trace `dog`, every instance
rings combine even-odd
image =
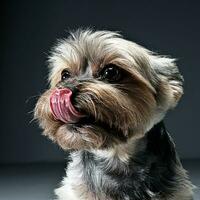
[[[67,39],[59,40],[58,44],[52,49],[49,59],[49,76],[50,88],[41,95],[35,107],[34,115],[43,130],[43,134],[59,145],[63,150],[70,150],[71,159],[66,170],[67,174],[63,180],[61,187],[55,190],[58,200],[192,200],[193,192],[193,186],[181,164],[172,139],[166,129],[163,120],[167,111],[175,107],[183,94],[183,79],[175,63],[175,59],[158,55],[135,43],[124,39],[119,33],[108,31],[95,31],[87,29],[72,32]]]

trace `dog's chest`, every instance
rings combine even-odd
[[[60,196],[58,193],[61,188],[67,193],[68,199],[73,200],[98,200],[100,195],[100,200],[110,200],[104,195],[103,191],[99,192],[99,190],[102,186],[102,175],[100,171],[96,170],[95,170],[93,166],[90,166],[89,169],[94,169],[92,170],[88,170],[84,165],[84,161],[82,158],[80,153],[74,153],[70,156],[72,157],[72,161],[69,165],[66,171],[67,175],[64,179],[62,183],[64,187],[57,189],[56,193]],[[99,193],[97,199],[96,193]],[[92,181],[89,184],[88,181]]]

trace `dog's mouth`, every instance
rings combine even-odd
[[[109,134],[109,137],[114,137],[120,141],[122,142],[126,142],[127,140],[127,136],[124,135],[122,130],[121,130],[113,125],[108,125],[110,124],[106,121],[102,121],[95,119],[96,118],[90,115],[85,115],[85,116],[81,118],[78,122],[71,124],[71,128],[75,130],[78,128],[90,128],[90,129],[95,131],[97,129],[98,131],[99,129],[101,133],[108,134],[107,137]]]
[[[95,125],[102,128],[111,130],[115,128],[115,127],[109,125],[108,123],[95,119],[95,117],[89,114],[79,110],[78,108],[75,108],[72,102],[73,102],[72,96],[72,92],[71,90],[67,88],[62,88],[64,89],[55,89],[52,93],[50,97],[50,106],[52,114],[56,120],[58,120],[66,124],[73,124],[77,126],[81,126],[86,125],[90,126]]]
[[[65,88],[63,89],[57,89],[53,91],[50,97],[50,106],[53,117],[54,116],[55,120],[59,120],[62,123],[69,126],[70,128],[75,130],[78,128],[90,128],[90,129],[95,131],[96,129],[100,131],[105,133],[109,133],[110,137],[112,135],[119,139],[121,140],[119,141],[126,141],[127,138],[124,136],[123,131],[107,121],[104,121],[97,119],[92,115],[83,111],[73,105],[72,93],[70,89]]]
[[[62,88],[64,89],[55,89],[52,93],[50,97],[50,105],[51,111],[55,119],[65,123],[75,123],[79,121],[80,119],[84,117],[84,115],[78,111],[77,110],[73,105],[71,102],[72,92],[71,90],[67,88]]]
[[[98,121],[92,116],[74,106],[73,100],[72,97],[72,92],[71,90],[67,88],[62,88],[64,89],[55,89],[52,93],[50,97],[50,104],[51,112],[55,119],[60,121],[66,124],[74,124],[81,125],[88,124],[88,125],[96,123],[96,124],[100,124],[100,122]]]

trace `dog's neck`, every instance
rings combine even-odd
[[[81,151],[77,152],[78,154],[83,155],[91,155],[88,157],[92,157],[95,158],[95,161],[99,161],[103,162],[103,161],[113,167],[112,162],[115,162],[115,164],[120,163],[124,163],[124,165],[128,164],[131,158],[137,156],[136,154],[146,151],[150,152],[155,155],[163,157],[165,152],[170,154],[172,159],[176,156],[174,151],[171,150],[174,148],[174,144],[171,138],[171,137],[166,130],[163,121],[161,121],[155,125],[141,137],[134,137],[130,139],[125,143],[122,143],[108,149],[104,149]],[[168,159],[170,155],[164,155],[166,160],[166,156],[167,156]]]
[[[118,145],[113,148],[105,150],[95,150],[88,152],[86,151],[82,154],[89,156],[91,162],[94,161],[95,166],[101,166],[98,168],[105,172],[111,172],[115,173],[116,171],[122,173],[132,173],[131,167],[137,163],[137,165],[146,165],[146,161],[150,166],[154,162],[157,164],[156,162],[173,163],[180,165],[180,162],[177,156],[174,143],[171,137],[166,129],[163,121],[162,121],[152,127],[149,131],[145,133],[143,137],[139,138],[132,138],[126,143]]]
[[[161,184],[161,178],[166,169],[166,171],[170,171],[171,174],[164,174],[170,178],[176,173],[173,169],[172,165],[176,164],[179,165],[179,161],[176,156],[176,153],[174,149],[174,145],[164,126],[163,121],[154,126],[151,130],[146,133],[144,137],[136,140],[130,140],[127,144],[119,145],[116,148],[108,150],[88,151],[83,151],[75,152],[72,156],[73,162],[69,169],[76,170],[76,174],[81,174],[82,180],[87,186],[89,190],[97,196],[102,195],[102,191],[111,191],[119,197],[122,193],[116,188],[126,188],[130,186],[131,191],[137,191],[139,186],[145,189],[144,190],[140,188],[139,191],[144,192],[139,195],[153,195],[148,193],[148,189],[144,183],[144,177],[148,177],[149,185],[151,189],[151,181]],[[162,190],[168,189],[164,185]],[[111,199],[115,199],[114,195]],[[121,199],[125,199],[123,196]],[[156,192],[156,190],[152,192]]]
[[[101,149],[89,151],[92,153],[98,158],[104,159],[111,162],[114,160],[118,160],[120,162],[128,163],[130,157],[134,155],[134,153],[144,150],[144,146],[146,146],[147,140],[151,139],[151,137],[153,137],[155,139],[156,135],[158,140],[163,133],[163,129],[166,134],[166,132],[163,120],[155,125],[149,130],[146,133],[138,134],[143,136],[139,137],[141,136],[134,137],[130,139],[125,143],[119,144],[114,146],[114,147],[107,149]],[[139,146],[136,144],[140,143],[140,145]]]
[[[114,147],[107,149],[96,150],[92,150],[91,153],[92,153],[97,157],[103,159],[109,160],[118,159],[120,161],[125,163],[128,162],[131,153],[132,154],[133,154],[135,150],[135,143],[138,141],[135,139],[130,139],[128,142],[116,145]]]

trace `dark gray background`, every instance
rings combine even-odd
[[[26,0],[16,1],[6,0],[1,13],[3,16],[3,22],[1,28],[1,76],[0,80],[1,94],[0,102],[1,108],[0,157],[0,163],[19,163],[49,161],[63,161],[65,156],[63,152],[54,144],[41,135],[41,130],[39,130],[36,123],[30,123],[32,116],[29,112],[33,110],[37,98],[31,97],[40,94],[47,86],[47,71],[46,60],[48,52],[57,39],[68,35],[66,30],[75,29],[79,27],[92,27],[96,29],[104,29],[120,31],[127,38],[147,47],[151,50],[178,58],[178,64],[185,79],[185,94],[177,108],[172,112],[167,115],[166,123],[177,145],[178,150],[182,158],[200,158],[200,135],[199,130],[200,122],[199,118],[200,104],[199,52],[200,38],[200,5],[199,1],[135,1],[131,0],[127,1],[105,1],[107,0],[96,1],[48,0],[39,1],[35,0]]]

